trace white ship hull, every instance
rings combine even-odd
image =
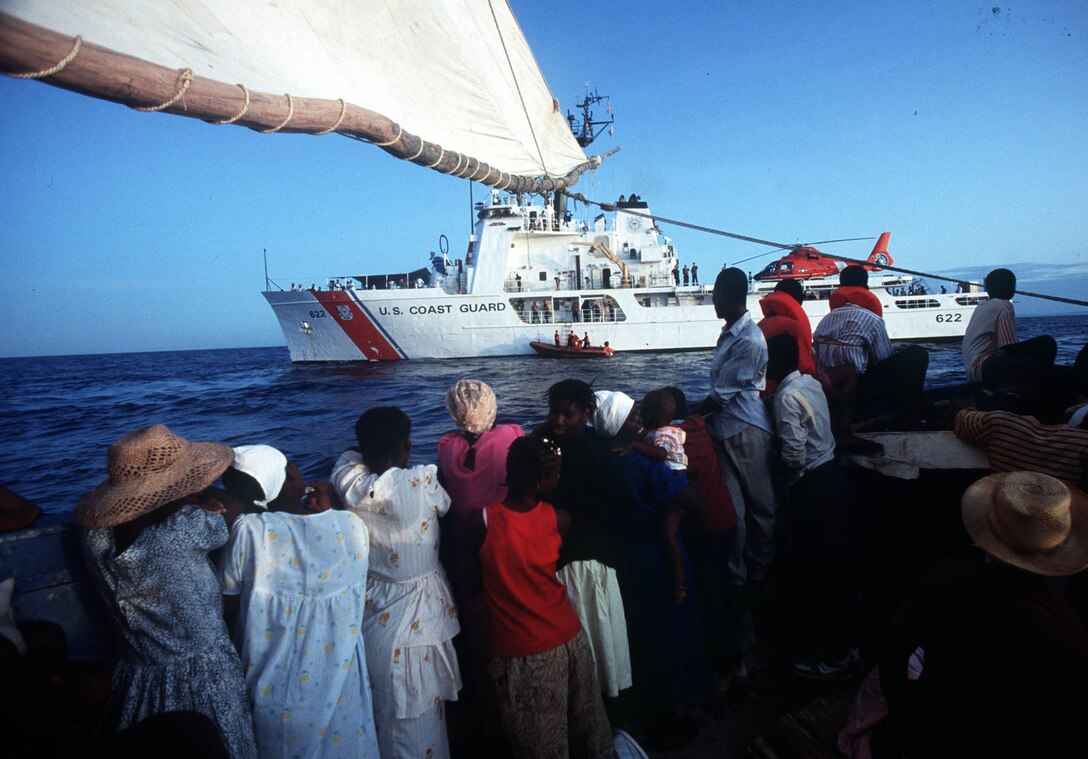
[[[373,291],[368,290],[274,291],[264,293],[279,320],[293,362],[453,358],[533,354],[528,342],[535,340],[551,341],[557,328],[565,340],[566,331],[587,332],[596,346],[607,342],[617,351],[676,351],[714,348],[724,322],[715,316],[708,287],[679,288],[565,291],[533,298],[538,301],[612,297],[622,310],[623,321],[608,319],[602,314],[599,321],[564,318],[548,320],[549,313],[539,310],[534,324],[531,310],[526,318],[516,305],[520,297],[506,292],[489,295],[450,295],[437,288]],[[885,322],[891,339],[923,341],[961,338],[979,296],[950,294],[893,297],[885,290],[876,290],[883,304]],[[827,300],[815,300],[804,303],[814,329],[828,310]],[[761,314],[758,294],[749,295],[749,310],[757,319]],[[663,304],[646,306],[638,300],[653,296]],[[680,304],[680,300],[703,300],[703,304]],[[918,306],[901,307],[897,302]]]

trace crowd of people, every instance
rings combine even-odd
[[[192,755],[445,757],[451,753],[447,706],[457,701],[457,736],[491,755],[609,757],[622,727],[654,746],[672,746],[692,736],[702,705],[744,683],[766,657],[753,616],[772,594],[789,621],[774,634],[775,654],[795,677],[822,679],[860,675],[855,528],[841,454],[876,455],[880,447],[854,434],[851,421],[874,410],[908,419],[919,407],[928,356],[917,346],[894,351],[862,267],[847,267],[829,313],[812,331],[798,283],[786,279],[763,301],[761,322],[747,311],[748,278],[739,268],[719,273],[712,298],[724,326],[712,359],[706,397],[693,406],[676,387],[649,388],[642,401],[571,378],[555,383],[545,393],[546,421],[531,429],[498,421],[495,391],[478,379],[459,380],[444,397],[454,428],[412,465],[412,421],[396,406],[369,407],[354,424],[356,444],[338,458],[327,481],[307,482],[283,453],[270,446],[190,442],[157,424],[134,431],[108,446],[107,478],[77,508],[84,558],[118,641],[103,735],[160,730]],[[961,410],[954,431],[986,446],[994,473],[963,496],[964,525],[981,552],[978,561],[941,568],[912,594],[864,687],[842,741],[843,750],[854,756],[978,755],[1031,746],[1084,746],[1088,636],[1074,606],[1041,578],[1076,575],[1088,565],[1088,427],[1083,410],[1070,419],[1050,420],[1056,401],[1024,390],[1029,385],[1085,394],[1085,368],[1054,367],[1053,339],[1017,342],[1012,316],[1012,273],[997,269],[986,279],[991,298],[974,312],[964,343],[965,369],[988,399],[1037,402],[1038,418],[1004,410]]]

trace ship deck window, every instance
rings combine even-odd
[[[549,297],[519,297],[510,299],[511,308],[523,324],[541,324],[587,322],[626,322],[626,316],[619,304],[609,296],[584,298],[572,297],[553,298]]]
[[[956,303],[962,306],[975,306],[989,299],[989,295],[966,295],[962,296],[958,296],[954,299]]]
[[[940,304],[938,300],[931,298],[911,298],[906,299],[898,299],[894,301],[897,308],[908,309],[933,308],[939,308]]]

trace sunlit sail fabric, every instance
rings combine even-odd
[[[172,69],[191,69],[196,76],[231,84],[241,83],[253,91],[344,101],[384,115],[415,135],[448,151],[458,151],[516,176],[555,177],[565,175],[586,160],[544,79],[508,3],[503,0],[95,0],[0,0],[0,12],[44,28]]]

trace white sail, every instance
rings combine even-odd
[[[497,0],[0,0],[1,13],[37,26],[170,69],[191,69],[194,75],[260,92],[343,101],[383,115],[426,141],[521,177],[562,177],[586,162],[507,2]]]

